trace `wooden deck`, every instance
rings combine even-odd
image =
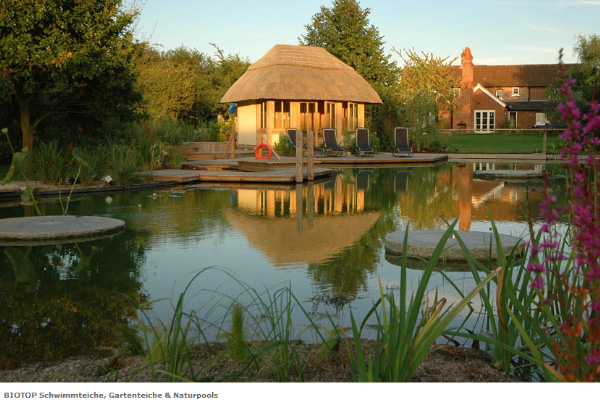
[[[285,157],[277,158],[273,156],[268,160],[260,160],[248,157],[229,159],[198,160],[185,162],[183,170],[170,169],[166,170],[157,170],[143,175],[152,176],[154,181],[171,181],[183,184],[197,182],[256,183],[273,183],[286,184],[295,183],[295,157]],[[360,157],[352,155],[341,157],[326,157],[314,158],[315,166],[314,171],[315,179],[329,175],[332,171],[329,167],[391,166],[396,165],[408,166],[415,165],[430,165],[447,161],[448,157],[444,154],[416,154],[412,157],[396,157],[389,153],[381,153],[371,157]],[[305,157],[304,162],[304,180],[307,180],[306,161]]]
[[[423,153],[415,154],[414,157],[396,157],[389,153],[380,153],[370,157],[361,157],[350,155],[343,157],[319,157],[314,159],[315,166],[324,167],[349,166],[388,166],[399,165],[403,166],[426,165],[437,164],[448,160],[447,154],[431,154]],[[268,169],[277,168],[295,168],[295,157],[282,157],[278,160],[274,155],[268,160],[258,160],[254,158],[191,161],[184,163],[184,168],[188,169],[197,170],[217,171],[222,170],[239,170],[241,164],[243,169],[256,171],[257,170],[266,170],[265,165]],[[306,166],[306,157],[304,161]]]
[[[273,183],[295,183],[295,168],[272,168],[267,171],[251,172],[232,170],[215,171],[197,170],[178,170],[174,169],[158,170],[144,174],[152,176],[154,181],[173,181],[179,183],[204,182],[232,182],[239,183],[250,182]],[[331,174],[331,169],[325,168],[314,168],[315,179]],[[304,180],[308,179],[306,169],[304,171]]]

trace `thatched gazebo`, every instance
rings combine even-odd
[[[237,103],[238,121],[238,144],[256,145],[261,142],[261,133],[271,145],[279,141],[279,135],[284,135],[287,128],[313,130],[319,139],[323,128],[336,128],[340,141],[344,132],[354,132],[356,128],[364,126],[365,104],[382,104],[381,99],[369,84],[355,70],[320,47],[285,45],[277,45],[255,63],[234,83],[221,100],[222,103]]]

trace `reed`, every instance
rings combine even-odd
[[[494,270],[457,304],[451,307],[446,307],[446,298],[434,299],[433,305],[423,310],[422,306],[427,303],[426,292],[431,276],[436,267],[441,254],[448,239],[452,233],[457,220],[445,231],[429,260],[415,293],[408,298],[406,283],[407,252],[403,250],[398,304],[392,294],[381,291],[381,297],[373,306],[359,327],[353,315],[351,317],[354,349],[350,349],[350,341],[347,341],[349,355],[353,362],[356,373],[356,380],[362,382],[406,382],[411,381],[419,364],[427,355],[435,341],[458,314],[485,286],[501,269]],[[362,348],[361,333],[371,315],[375,315],[377,322],[377,333],[375,353],[371,361],[366,358]],[[404,240],[403,249],[407,250],[408,232],[407,227]]]

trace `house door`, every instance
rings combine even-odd
[[[487,133],[495,131],[495,111],[491,110],[481,110],[479,111],[475,111],[475,125],[474,123],[476,133]]]
[[[517,112],[512,111],[510,112],[509,113],[509,128],[517,128]]]

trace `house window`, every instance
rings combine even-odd
[[[495,111],[490,110],[480,111],[475,111],[475,132],[479,133],[490,132],[494,131],[495,127]]]
[[[515,96],[520,96],[520,88],[518,87],[513,87],[512,90],[512,95]]]
[[[285,129],[290,127],[290,101],[275,101],[275,105],[274,122],[273,126],[277,129]]]
[[[496,97],[500,99],[503,99],[503,91],[501,90],[496,90]]]

